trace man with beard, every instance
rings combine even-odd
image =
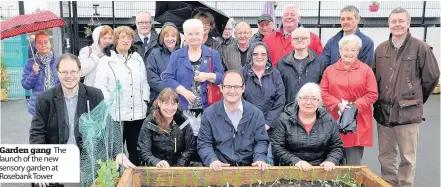
[[[77,145],[80,151],[82,150],[82,138],[79,129],[79,118],[82,114],[87,112],[87,104],[88,100],[92,111],[104,98],[102,91],[96,88],[87,86],[79,82],[80,78],[81,63],[77,57],[68,53],[60,56],[57,61],[56,68],[60,81],[60,85],[54,87],[40,94],[36,101],[36,112],[32,120],[31,125],[29,139],[29,144],[72,144]],[[121,165],[123,162],[125,167],[134,167],[123,153],[117,155],[116,163]],[[47,183],[39,183],[39,187],[44,187],[48,185]]]
[[[340,59],[340,55],[339,48],[338,44],[341,38],[348,35],[355,35],[359,37],[362,41],[363,47],[362,45],[358,54],[358,59],[363,62],[370,66],[372,65],[374,50],[374,44],[371,38],[365,35],[359,30],[358,25],[360,18],[359,11],[356,7],[352,6],[345,6],[341,11],[340,19],[342,30],[339,32],[328,41],[324,48],[323,54],[322,55],[324,59],[328,66],[334,64]]]
[[[282,16],[282,24],[281,28],[277,31],[275,31],[270,34],[263,39],[263,42],[267,44],[267,45],[270,50],[270,56],[272,60],[273,66],[275,67],[280,59],[294,49],[291,43],[292,38],[291,33],[299,27],[300,16],[297,8],[293,5],[289,5],[284,8]],[[321,55],[323,48],[320,40],[318,36],[310,31],[310,43],[308,47],[315,51],[319,55]]]
[[[136,16],[136,23],[137,33],[133,42],[133,46],[135,46],[138,54],[144,59],[147,59],[143,57],[148,57],[149,54],[153,48],[157,45],[158,36],[155,31],[154,33],[152,30],[152,19],[150,13],[149,13],[145,11],[140,11]]]
[[[419,133],[419,127],[423,119],[423,105],[428,99],[439,81],[440,71],[438,64],[431,47],[426,43],[412,36],[409,32],[411,18],[408,11],[400,7],[393,9],[388,19],[390,33],[389,40],[385,41],[378,46],[375,51],[373,69],[377,81],[379,96],[377,101],[374,105],[374,117],[377,122],[379,149],[379,159],[381,166],[381,172],[382,178],[394,186],[407,187],[413,187],[416,168],[416,157]],[[400,162],[398,165],[398,157],[401,157]]]

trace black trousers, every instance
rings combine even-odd
[[[144,119],[140,119],[142,120],[128,121],[124,121],[123,124],[123,135],[124,141],[126,144],[127,150],[129,155],[128,156],[130,162],[137,166],[139,166],[139,152],[137,151],[137,147],[138,139],[140,132]]]

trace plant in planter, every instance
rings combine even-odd
[[[116,181],[119,176],[119,173],[116,165],[116,161],[112,160],[108,160],[104,162],[100,160],[98,160],[98,165],[99,163],[100,167],[97,172],[98,176],[98,177],[96,181],[96,186],[99,187],[111,187],[116,186],[117,182],[118,181]]]
[[[372,1],[371,5],[369,7],[370,12],[377,12],[379,8],[379,2],[377,1]]]
[[[6,69],[6,65],[2,60],[1,62],[1,101],[6,101],[8,100],[7,89],[7,88],[11,83],[9,79],[7,70]]]

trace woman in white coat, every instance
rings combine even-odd
[[[141,56],[136,51],[132,45],[132,42],[135,37],[135,32],[130,28],[126,26],[120,26],[114,30],[113,45],[106,46],[104,53],[106,56],[102,57],[97,68],[97,73],[94,86],[101,89],[105,98],[109,98],[112,92],[116,87],[117,80],[121,85],[120,98],[120,103],[119,107],[112,109],[112,117],[114,121],[123,121],[123,137],[126,144],[129,155],[129,159],[134,165],[139,165],[137,146],[139,133],[147,112],[147,103],[149,102],[150,94],[145,65]]]
[[[96,75],[96,69],[98,65],[100,58],[104,56],[104,48],[112,43],[113,37],[113,30],[110,26],[104,25],[105,26],[100,26],[94,29],[92,36],[93,40],[93,44],[85,47],[80,50],[78,57],[81,63],[81,77],[84,77],[84,84],[90,86],[94,86],[95,79]]]

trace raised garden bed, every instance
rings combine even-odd
[[[333,171],[327,172],[321,167],[314,167],[309,172],[301,171],[296,167],[280,166],[271,167],[265,171],[261,171],[254,167],[229,167],[225,168],[221,171],[215,171],[206,167],[175,167],[168,169],[160,169],[153,167],[141,167],[134,169],[127,169],[119,180],[118,187],[164,186],[164,187],[179,186],[209,186],[213,187],[224,186],[241,186],[245,187],[252,186],[271,186],[275,187],[279,186],[310,187],[332,187],[336,186],[349,187],[361,186],[370,187],[393,187],[380,177],[376,175],[366,166],[338,166]]]

